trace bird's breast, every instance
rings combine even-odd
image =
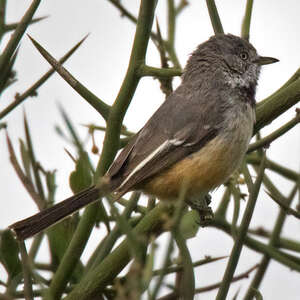
[[[164,200],[170,200],[175,199],[179,196],[180,190],[183,184],[188,184],[187,197],[194,197],[208,192],[225,182],[240,164],[247,150],[252,134],[254,119],[254,114],[253,109],[247,106],[247,110],[243,111],[238,111],[232,112],[230,118],[224,122],[217,136],[206,144],[203,148],[171,166],[159,174],[154,176],[144,184],[143,190]]]

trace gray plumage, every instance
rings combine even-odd
[[[223,183],[238,166],[246,152],[252,133],[255,117],[254,113],[255,103],[255,91],[261,65],[278,61],[268,57],[260,57],[253,46],[245,40],[231,35],[220,35],[211,38],[196,49],[189,59],[183,75],[181,84],[165,101],[145,125],[132,139],[116,159],[99,184],[71,197],[24,220],[15,223],[10,226],[21,241],[55,223],[84,206],[111,192],[115,192],[118,197],[131,190],[140,189],[156,196],[163,200],[172,198],[177,199],[183,181],[186,177],[190,183],[185,200],[200,212],[197,200],[210,190]]]
[[[231,35],[222,35],[212,38],[198,47],[193,53],[189,59],[183,75],[181,84],[165,101],[114,162],[107,174],[118,193],[123,194],[143,181],[187,156],[198,151],[208,142],[227,128],[231,128],[230,123],[240,119],[240,113],[248,111],[248,107],[255,107],[255,90],[260,69],[258,64],[253,63],[258,57],[257,53],[253,46],[245,40]],[[166,141],[171,141],[160,151],[133,174],[132,173],[139,165]],[[247,144],[252,133],[254,116],[247,116],[250,126],[246,126],[246,142]]]

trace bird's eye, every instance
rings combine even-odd
[[[247,52],[241,52],[240,54],[240,58],[243,60],[247,60],[248,58],[249,57]]]

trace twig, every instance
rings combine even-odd
[[[183,299],[188,300],[192,300],[194,299],[195,289],[195,277],[194,273],[192,260],[191,255],[187,246],[186,240],[182,237],[181,233],[177,230],[175,231],[174,237],[179,250],[182,263],[182,270],[176,274],[180,276],[178,276],[178,282],[177,280],[178,286],[177,290],[178,289],[180,296]]]
[[[14,32],[11,36],[10,39],[2,53],[0,57],[0,68],[1,72],[0,73],[2,72],[4,67],[10,59],[18,46],[19,43],[22,37],[32,18],[41,1],[42,0],[33,0],[30,6],[22,18]]]
[[[253,134],[255,134],[261,129],[270,123],[284,112],[288,110],[291,107],[299,102],[300,81],[298,77],[300,75],[296,72],[298,74],[294,74],[291,79],[274,93],[266,99],[260,102],[259,103],[256,108],[256,121]]]
[[[115,244],[115,243],[122,233],[120,229],[120,224],[116,224],[116,225],[110,233],[103,239],[94,252],[88,261],[85,270],[86,273],[91,269],[100,264],[105,257],[109,254]],[[126,208],[124,210],[122,214],[123,218],[129,219],[130,216],[133,210],[134,210],[141,195],[139,192],[133,192],[130,198],[127,202]],[[132,219],[129,220],[131,226],[133,226],[132,221]]]
[[[36,48],[40,53],[56,71],[72,88],[88,102],[91,106],[95,108],[98,113],[106,120],[107,120],[110,108],[110,106],[105,103],[95,95],[83,85],[69,72],[65,68],[49,53],[35,40],[29,35],[28,36]]]
[[[265,255],[262,259],[259,267],[247,291],[245,298],[245,300],[251,300],[253,297],[253,291],[258,289],[259,286],[262,280],[269,265],[270,259],[269,255]],[[270,237],[269,244],[269,246],[274,247],[275,247],[278,242],[286,217],[286,213],[284,210],[280,210],[272,233]],[[287,205],[290,205],[294,197],[297,190],[297,189],[296,185],[294,188],[287,199],[286,198]]]
[[[208,257],[206,258],[193,263],[193,267],[201,266],[206,264],[220,260],[221,260],[228,257],[229,256],[223,256],[219,257],[213,258]],[[182,270],[182,265],[178,265],[176,266],[170,267],[165,271],[165,275],[177,272]],[[153,276],[156,276],[160,274],[161,273],[161,269],[157,270],[154,270],[153,272]]]
[[[212,25],[215,33],[215,35],[224,33],[223,27],[219,16],[216,5],[214,0],[206,0],[206,2]]]
[[[4,29],[5,33],[9,32],[10,31],[15,30],[19,24],[19,21],[18,23],[14,23],[6,24],[4,25]],[[29,23],[29,25],[31,25],[46,19],[50,16],[41,16],[43,17],[39,17],[32,19]]]
[[[115,277],[127,264],[131,258],[127,241],[125,240],[115,249],[108,256],[103,259],[101,263],[90,270],[74,288],[70,294],[64,300],[74,300],[86,298],[91,300],[91,296],[97,294],[104,289],[106,285],[112,281]],[[134,235],[147,235],[151,234],[158,235],[163,231],[163,226],[164,222],[162,216],[170,213],[170,208],[163,204],[159,204],[143,218],[133,230]]]
[[[270,257],[285,266],[298,272],[300,272],[300,266],[299,262],[294,262],[298,259],[295,257],[291,258],[286,255],[287,254],[273,247],[271,247],[257,240],[252,238],[247,235],[245,239],[245,245],[251,249],[260,253],[269,255]],[[218,218],[215,217],[210,225],[214,227],[220,229],[230,235],[231,235],[231,224],[229,224],[226,220]]]
[[[270,144],[272,142],[284,134],[295,126],[300,122],[300,113],[298,112],[294,118],[279,128],[272,133],[256,142],[251,144],[250,145],[247,152],[248,153],[252,152],[263,147],[268,147]]]
[[[267,159],[266,164],[266,168],[271,170],[283,176],[287,179],[297,182],[299,176],[297,172],[279,164],[269,159]],[[252,155],[247,155],[246,159],[247,163],[249,163],[253,165],[259,165],[261,160],[259,156],[251,154]]]
[[[298,219],[300,219],[300,212],[297,211],[291,208],[284,202],[283,201],[267,191],[265,191],[280,207],[284,210],[286,214],[292,215]]]
[[[11,141],[7,133],[6,132],[6,137],[7,141],[8,149],[10,156],[10,160],[19,178],[23,185],[34,201],[38,207],[40,209],[44,208],[44,203],[40,197],[40,195],[36,192],[32,182],[29,180],[23,172],[17,160]]]
[[[242,25],[241,35],[243,39],[249,40],[249,37],[251,18],[253,7],[253,0],[247,0],[246,10],[245,13]]]
[[[221,300],[226,299],[230,284],[239,259],[240,255],[247,233],[247,232],[251,219],[255,206],[259,191],[262,183],[265,167],[265,154],[262,159],[257,178],[253,186],[253,190],[252,190],[248,200],[244,215],[238,233],[235,243],[233,247],[229,261],[227,265],[225,273],[219,290],[216,299]]]
[[[171,77],[177,76],[181,76],[182,74],[182,72],[180,68],[160,68],[152,67],[145,65],[141,65],[139,71],[139,75],[142,76],[150,76],[154,77],[165,78],[167,79]]]
[[[118,8],[121,13],[122,18],[124,16],[125,16],[130,20],[135,23],[137,23],[137,18],[132,14],[123,6],[119,0],[107,0],[112,4],[117,8]]]
[[[16,107],[29,97],[32,96],[36,95],[36,91],[55,71],[54,67],[48,71],[37,81],[30,87],[27,90],[21,94],[16,94],[15,99],[15,100],[4,109],[0,112],[0,120],[4,117]],[[86,35],[81,41],[80,41],[70,50],[60,59],[57,61],[61,64],[62,64],[74,53],[87,37]]]
[[[121,127],[126,112],[139,82],[140,78],[137,74],[137,70],[140,65],[144,64],[147,47],[150,36],[157,0],[143,0],[141,3],[134,41],[127,72],[118,95],[114,103],[109,111],[109,115],[107,119],[107,128],[105,136],[101,155],[98,164],[95,176],[95,181],[105,173],[115,156],[118,150]],[[86,208],[77,227],[69,246],[57,271],[54,276],[50,286],[50,292],[55,298],[59,298],[63,292],[75,266],[81,255],[91,233],[97,214],[97,209],[95,209],[96,203]],[[85,282],[84,286],[78,284],[74,290],[66,297],[70,299],[75,296],[76,299],[81,299],[86,292],[81,296],[77,298],[77,293],[81,293],[88,286]],[[101,285],[98,280],[92,279],[97,286],[90,289],[89,293],[94,293],[94,289],[101,289]],[[86,278],[89,278],[89,274],[93,274],[97,269],[93,270],[87,274]],[[117,269],[122,268],[122,265],[117,265]],[[110,272],[109,276],[116,275]],[[106,267],[105,272],[109,272]],[[85,281],[81,279],[81,284]]]
[[[24,281],[24,295],[26,300],[33,300],[33,296],[32,285],[30,265],[26,249],[24,241],[19,241],[19,246],[22,259],[21,259],[23,271]]]
[[[188,6],[188,4],[189,4],[187,0],[181,0],[177,7],[175,8],[176,16],[177,16],[181,13],[184,8]]]
[[[236,282],[240,280],[248,278],[251,272],[258,268],[259,264],[257,264],[255,265],[246,271],[237,276],[233,277],[231,283]],[[220,282],[206,286],[207,287],[197,288],[195,290],[195,294],[198,294],[214,290],[215,289],[219,288],[222,283],[222,281]],[[158,300],[174,300],[178,299],[178,294],[174,292],[159,298]]]
[[[42,206],[43,204],[42,208],[45,208],[47,205],[45,197],[41,178],[38,164],[36,160],[34,151],[29,127],[26,116],[24,111],[24,125],[26,140],[28,151],[29,157],[33,171],[33,175],[34,175],[36,189],[38,193],[41,200],[42,202],[43,200]]]
[[[178,201],[175,212],[173,218],[171,234],[169,240],[166,253],[163,261],[163,265],[160,273],[152,292],[150,298],[149,296],[149,300],[155,300],[158,293],[163,282],[164,277],[167,270],[168,269],[169,259],[173,250],[173,244],[174,238],[177,232],[178,227],[180,222],[180,218],[182,214],[184,206],[184,199],[187,188],[186,182],[185,181],[182,185]]]
[[[248,270],[243,273],[232,278],[231,282],[235,282],[243,279],[248,278],[250,273],[259,267],[259,264],[256,264]],[[219,282],[219,283],[202,288],[199,288],[194,291],[197,293],[201,293],[212,290],[218,288],[219,288],[222,283],[223,282]]]

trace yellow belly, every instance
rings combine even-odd
[[[157,196],[162,200],[170,200],[178,198],[183,182],[188,186],[186,197],[192,197],[206,193],[225,182],[232,173],[239,165],[246,151],[248,145],[248,141],[241,141],[239,140],[228,142],[228,139],[220,137],[216,137],[207,144],[199,151],[185,158],[162,172],[159,176],[155,176],[146,182],[144,184],[142,189],[147,193]]]

